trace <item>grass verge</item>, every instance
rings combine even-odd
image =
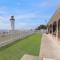
[[[39,33],[36,33],[32,35],[25,38],[21,40],[19,40],[11,44],[5,46],[1,48],[0,49],[0,60],[20,60],[21,57],[25,54],[38,55],[39,53],[40,48],[41,36]]]

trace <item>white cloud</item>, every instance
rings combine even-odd
[[[38,7],[44,8],[52,6],[50,2],[51,1],[42,1],[44,2],[40,2],[33,5],[34,6],[40,8]]]
[[[39,5],[42,7],[50,7],[51,5],[51,3],[49,2],[45,2],[47,1],[43,2]]]
[[[10,29],[10,25],[9,21],[8,21],[6,16],[0,16],[0,29]]]
[[[16,19],[18,20],[19,19],[26,19],[35,18],[36,16],[36,14],[32,13],[27,13],[29,14],[20,15],[16,15]]]
[[[18,23],[16,26],[16,29],[22,29],[20,30],[26,29],[24,30],[29,29],[35,29],[38,25],[39,27],[39,24],[35,24],[31,23],[30,24],[26,22],[24,23],[23,21],[22,23]]]
[[[39,14],[35,12],[25,12],[26,13],[20,14],[20,13],[18,13],[15,15],[15,19],[16,19],[16,29],[31,29],[31,28],[35,28],[37,26],[37,24],[35,24],[32,21],[33,20],[33,17],[35,19],[35,18],[42,18],[42,17],[47,17]],[[8,8],[5,7],[3,7],[0,9],[0,12],[1,12],[0,14],[2,14],[2,16],[0,16],[0,29],[10,29],[10,22],[9,19],[10,19],[11,14],[10,11],[8,11]],[[31,21],[32,23],[27,23]],[[17,12],[21,12],[21,11],[17,11]],[[2,12],[1,11],[2,11]],[[22,11],[23,12],[23,11]],[[23,21],[22,20],[23,20]],[[26,21],[27,20],[27,21]],[[22,22],[21,21],[22,21]]]
[[[4,19],[2,18],[4,17],[0,16],[0,21]]]
[[[8,8],[5,6],[0,6],[0,14],[4,14],[4,15],[8,13]]]

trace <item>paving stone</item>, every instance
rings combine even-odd
[[[25,55],[20,59],[23,60],[39,60],[38,57],[38,56],[26,55]]]
[[[55,59],[47,58],[43,58],[43,60],[53,60]]]

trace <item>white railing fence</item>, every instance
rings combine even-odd
[[[34,33],[35,32],[30,30],[26,31],[22,31],[16,30],[17,31],[12,31],[1,33],[0,34],[0,47],[4,46],[17,40],[21,39],[30,35]]]

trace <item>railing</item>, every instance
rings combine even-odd
[[[29,31],[31,30],[27,31],[11,31],[7,33],[8,32],[4,33],[0,33],[0,47],[1,47],[8,44],[20,39],[24,38],[25,37],[34,33],[34,31]]]

